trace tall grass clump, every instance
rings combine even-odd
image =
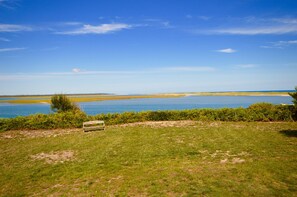
[[[71,101],[66,95],[62,94],[56,94],[51,97],[51,108],[54,112],[63,113],[61,112],[74,111],[80,111],[80,109],[76,103],[71,102]]]

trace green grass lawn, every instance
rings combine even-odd
[[[195,122],[183,121],[185,122],[169,122],[107,127],[106,131],[99,131],[84,133],[80,130],[24,131],[9,131],[0,133],[0,196],[64,196],[106,196],[110,195],[127,196],[250,196],[297,196],[297,122],[274,123]]]

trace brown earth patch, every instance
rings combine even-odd
[[[21,138],[32,138],[49,137],[55,137],[63,135],[71,134],[75,132],[80,132],[83,130],[81,129],[53,129],[51,130],[13,130],[0,133],[0,138],[6,139]]]
[[[130,123],[118,125],[114,125],[113,127],[127,127],[142,126],[155,128],[166,127],[178,127],[191,126],[195,126],[197,122],[198,121],[187,120],[183,120],[185,121],[152,121],[140,122]]]
[[[70,150],[66,151],[58,151],[52,152],[54,151],[47,153],[42,153],[44,152],[37,154],[29,156],[34,160],[44,160],[46,163],[51,164],[63,163],[67,161],[70,161],[74,159],[74,152]]]

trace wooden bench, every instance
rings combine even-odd
[[[83,129],[86,133],[88,131],[101,130],[105,130],[105,125],[104,121],[103,121],[95,120],[97,121],[92,121],[84,122],[83,125]]]

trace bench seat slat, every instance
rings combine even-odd
[[[86,131],[99,130],[103,130],[105,129],[105,125],[104,121],[87,121],[89,122],[84,122],[83,125],[83,130]]]

